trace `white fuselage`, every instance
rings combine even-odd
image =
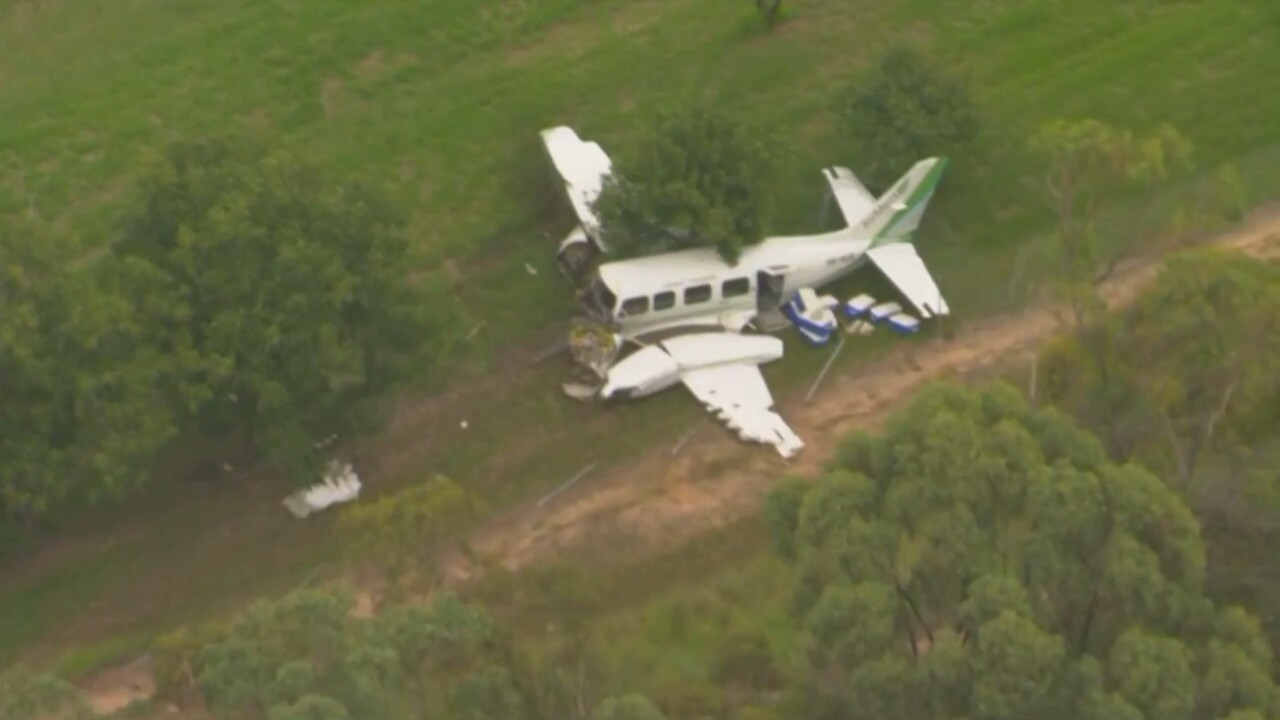
[[[773,309],[789,301],[800,288],[819,288],[851,272],[862,263],[871,241],[855,228],[848,228],[817,235],[772,237],[744,250],[737,264],[732,266],[722,260],[714,249],[700,248],[601,264],[597,270],[593,289],[605,299],[596,303],[609,313],[625,339],[683,326],[721,326],[745,323],[758,313]],[[602,285],[608,292],[598,293]]]

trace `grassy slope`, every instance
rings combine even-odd
[[[339,168],[391,178],[417,203],[415,232],[437,266],[451,259],[473,279],[458,292],[487,327],[471,346],[478,361],[519,335],[561,318],[566,294],[548,271],[550,248],[566,226],[535,139],[538,127],[566,121],[621,155],[637,113],[673,98],[702,97],[774,127],[795,148],[784,180],[782,231],[807,227],[818,204],[818,166],[841,158],[825,112],[831,93],[877,49],[898,36],[921,38],[973,78],[990,118],[989,160],[977,165],[960,158],[926,225],[926,251],[961,313],[986,311],[1004,298],[990,279],[1012,267],[1011,242],[1037,230],[1045,220],[1021,181],[1028,169],[1001,141],[1049,117],[1091,115],[1138,128],[1169,119],[1192,138],[1204,167],[1237,159],[1272,183],[1280,120],[1280,15],[1267,0],[1217,0],[1211,3],[1077,2],[884,3],[813,0],[797,5],[798,18],[768,38],[754,32],[749,5],[730,0],[468,1],[288,2],[124,0],[110,4],[68,0],[60,3],[0,3],[0,140],[0,212],[37,209],[100,242],[143,153],[171,135],[217,129],[237,122],[264,125],[297,137]],[[232,488],[161,487],[123,520],[105,519],[59,556],[3,576],[0,617],[23,619],[0,625],[0,662],[36,648],[60,650],[90,639],[98,644],[71,662],[79,666],[144,639],[154,629],[298,582],[324,557],[324,523],[285,523],[275,487],[247,484]],[[393,471],[411,478],[425,468],[447,470],[503,502],[538,495],[591,459],[616,459],[681,433],[698,411],[675,394],[626,409],[626,436],[618,412],[602,416],[556,396],[554,368],[523,378],[496,403],[481,392],[456,408],[486,433],[443,433],[449,425],[420,427],[432,450]],[[802,384],[826,355],[800,352],[769,372],[783,390]],[[534,279],[523,273],[526,260],[544,271]],[[987,249],[982,258],[964,257],[974,243]]]

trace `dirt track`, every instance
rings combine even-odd
[[[874,428],[888,412],[928,381],[976,373],[1020,360],[1058,331],[1059,322],[1053,308],[1039,308],[993,317],[967,329],[962,336],[908,344],[877,362],[827,379],[820,394],[809,405],[796,398],[780,403],[780,412],[808,445],[794,461],[784,462],[767,447],[744,446],[712,420],[705,422],[679,455],[672,457],[671,446],[658,446],[639,459],[609,470],[540,508],[532,503],[495,517],[470,542],[478,554],[496,559],[513,571],[606,537],[622,538],[637,554],[672,547],[757,510],[771,484],[785,474],[818,471],[842,435],[854,428]],[[145,661],[136,661],[100,672],[81,686],[98,712],[107,712],[133,699],[148,696],[153,685]],[[1212,241],[1215,245],[1234,248],[1258,257],[1280,258],[1280,207],[1254,213],[1240,228]],[[1159,257],[1136,259],[1120,266],[1100,290],[1111,306],[1127,303],[1156,276]],[[475,567],[456,557],[448,573],[460,581],[474,575]],[[367,612],[370,598],[362,592],[362,609]]]
[[[1053,308],[1044,307],[993,317],[969,328],[952,340],[940,339],[906,345],[879,361],[846,374],[827,378],[820,394],[808,405],[797,397],[780,403],[780,411],[808,446],[789,464],[765,447],[746,446],[709,419],[680,454],[673,458],[671,446],[656,447],[638,460],[616,468],[541,508],[528,505],[494,519],[473,541],[473,548],[513,570],[548,558],[605,533],[625,539],[627,546],[641,551],[673,546],[756,510],[772,482],[787,473],[809,474],[821,467],[842,435],[854,428],[875,427],[890,409],[929,381],[973,373],[1020,360],[1057,332],[1060,323]],[[1235,248],[1256,256],[1280,258],[1280,207],[1256,213],[1238,229],[1211,242],[1216,245]],[[1160,264],[1158,258],[1138,258],[1120,266],[1100,289],[1111,306],[1127,303],[1153,279]],[[469,575],[467,569],[455,568],[457,575]]]

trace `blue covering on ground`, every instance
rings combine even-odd
[[[903,334],[913,334],[918,332],[920,323],[918,319],[909,315],[899,313],[888,318],[888,324],[895,330]]]
[[[827,344],[836,328],[836,322],[827,324],[815,322],[804,316],[798,296],[781,307],[782,312],[796,327],[802,336],[812,344],[817,345]]]

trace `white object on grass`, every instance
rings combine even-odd
[[[361,486],[359,479],[349,463],[341,463],[335,460],[330,462],[324,480],[318,484],[292,494],[283,501],[286,508],[298,518],[303,518],[333,505],[352,501],[358,497]]]

